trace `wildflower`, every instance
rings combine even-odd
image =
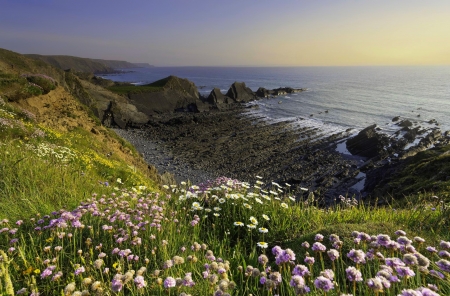
[[[440,260],[436,262],[436,265],[442,270],[446,272],[450,272],[450,262],[444,259],[440,259]]]
[[[397,273],[400,277],[404,277],[408,278],[409,277],[413,277],[415,274],[413,270],[412,271],[409,267],[401,266],[397,266],[399,267],[395,267],[395,269]]]
[[[411,239],[410,241],[406,236],[401,236],[397,238],[397,242],[402,245],[408,245],[412,243]]]
[[[268,247],[268,244],[265,242],[258,242],[257,245],[259,247],[264,248],[264,249]]]
[[[416,291],[412,289],[403,289],[401,293],[402,294],[397,294],[400,296],[421,296],[424,295],[420,292]]]
[[[402,230],[397,230],[395,233],[396,235],[401,236],[406,236],[406,232]]]
[[[255,217],[251,216],[249,219],[251,223],[257,225],[258,223],[257,219]]]
[[[391,241],[389,236],[387,235],[381,234],[377,236],[377,243],[382,246],[388,246],[388,245],[390,242]]]
[[[256,225],[254,224],[249,224],[246,226],[250,229],[256,229]]]
[[[310,248],[310,244],[306,241],[302,243],[301,246],[307,249]]]
[[[450,252],[443,250],[438,252],[438,256],[442,258],[450,258]]]
[[[64,288],[64,293],[65,295],[69,295],[73,292],[75,291],[76,287],[74,282],[70,283]]]
[[[62,277],[63,273],[60,271],[59,271],[52,277],[52,281],[56,281],[60,279]]]
[[[267,256],[263,254],[258,257],[258,262],[263,265],[266,265],[267,264],[269,260]]]
[[[347,257],[351,259],[354,262],[358,264],[365,263],[366,263],[365,258],[365,254],[362,250],[358,250],[352,249],[347,255]]]
[[[176,280],[172,277],[167,277],[164,281],[164,287],[167,288],[171,288],[176,286]]]
[[[429,246],[425,248],[427,249],[426,250],[432,253],[437,253],[438,252],[436,248]]]
[[[346,269],[346,275],[348,280],[352,282],[359,282],[363,281],[362,275],[360,271],[354,267],[352,266],[351,266]]]
[[[245,224],[241,222],[238,221],[233,223],[235,224],[233,225],[238,226],[242,226],[240,227],[245,226]]]
[[[317,288],[322,290],[325,292],[327,292],[333,289],[334,289],[334,285],[331,280],[323,276],[319,276],[314,280],[314,284],[316,287]]]
[[[271,220],[270,219],[268,215],[264,214],[262,215],[263,219],[265,219],[267,221]]]
[[[134,279],[134,284],[135,282],[136,286],[138,289],[146,287],[147,285],[146,281],[145,281],[143,276],[139,275]]]
[[[281,203],[281,207],[286,208],[287,210],[288,206],[286,203],[285,203]]]
[[[306,256],[305,257],[304,262],[309,265],[311,265],[315,263],[315,261],[314,257]]]
[[[441,240],[439,245],[441,245],[439,246],[443,249],[450,249],[450,242],[448,242]]]
[[[111,283],[111,288],[113,292],[120,292],[123,288],[123,283],[121,279],[122,278],[121,274],[116,274],[113,279]]]
[[[417,259],[418,263],[417,264],[422,267],[428,268],[428,267],[430,264],[430,262],[428,258],[423,255],[419,253],[415,253],[414,255]]]
[[[295,266],[292,272],[293,275],[298,275],[303,277],[308,276],[310,275],[310,271],[309,271],[308,267],[299,264]]]
[[[319,242],[323,241],[324,237],[323,235],[319,233],[320,234],[316,234],[314,240],[318,242]]]
[[[416,236],[415,238],[414,236],[414,241],[420,244],[425,242],[425,239],[424,239],[420,237]]]
[[[81,273],[85,272],[85,268],[82,266],[80,267],[79,267],[75,270],[75,274],[76,276],[81,274]]]
[[[260,229],[259,227],[259,232],[262,233],[267,233],[268,231],[268,229],[263,227],[261,227]]]
[[[374,292],[378,293],[379,292],[383,292],[384,288],[389,288],[390,286],[390,282],[386,279],[383,277],[376,276],[376,277],[370,279],[366,282],[370,289],[371,288]]]
[[[445,277],[441,272],[434,270],[430,270],[429,274],[435,277],[440,279],[444,279]]]
[[[324,252],[326,251],[326,247],[322,244],[319,242],[315,242],[312,247],[312,250],[316,252]]]
[[[417,257],[412,254],[411,254],[408,253],[403,256],[403,262],[407,265],[418,265],[418,261]]]
[[[335,249],[330,249],[327,253],[331,261],[334,261],[339,258],[339,252]]]

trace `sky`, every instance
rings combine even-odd
[[[450,0],[362,0],[287,0],[283,1],[251,0],[122,0],[0,0],[0,47],[25,54],[31,53],[47,55],[70,55],[83,57],[144,62],[159,66],[354,66],[377,65],[450,65]]]

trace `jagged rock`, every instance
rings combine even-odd
[[[207,103],[215,105],[220,108],[220,105],[225,104],[232,103],[236,102],[234,100],[226,96],[221,93],[220,89],[216,88],[214,88],[211,92],[207,99]]]
[[[257,97],[264,98],[268,98],[275,93],[271,90],[266,89],[266,88],[261,87],[255,92],[257,93],[255,93]]]
[[[384,150],[384,146],[389,143],[389,138],[385,135],[376,132],[376,126],[375,124],[366,128],[357,134],[359,135],[347,140],[347,149],[354,155],[360,155],[366,157],[374,157],[379,155]]]
[[[227,96],[233,99],[237,102],[248,102],[256,99],[256,96],[250,88],[246,87],[245,83],[243,82],[234,82],[231,86],[226,95]]]
[[[397,121],[401,119],[399,118],[401,117],[397,116],[393,118],[392,121],[393,122],[397,122]]]

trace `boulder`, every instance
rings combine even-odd
[[[214,88],[211,92],[207,99],[207,102],[213,105],[220,106],[218,105],[226,104],[234,102],[234,100],[222,94],[219,88]]]
[[[256,99],[256,96],[250,88],[246,87],[245,83],[243,82],[234,82],[231,86],[226,95],[226,96],[231,98],[235,100],[237,102],[248,102]]]
[[[358,155],[366,157],[374,157],[380,155],[384,148],[389,142],[389,136],[376,132],[376,125],[374,124],[364,129],[356,136],[348,140],[347,141],[347,149],[354,155]]]
[[[266,88],[261,87],[255,92],[257,93],[255,93],[257,97],[264,98],[269,98],[272,94],[273,96],[273,91],[271,90],[266,89]]]

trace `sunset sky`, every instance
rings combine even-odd
[[[124,60],[132,62],[146,62],[159,66],[333,66],[356,65],[450,65],[450,1],[385,0],[381,1],[301,0],[284,1],[248,0],[167,0],[159,1],[137,0],[127,1],[105,0],[38,0],[0,0],[0,47],[21,53],[33,53],[49,55],[70,55],[83,57]]]

